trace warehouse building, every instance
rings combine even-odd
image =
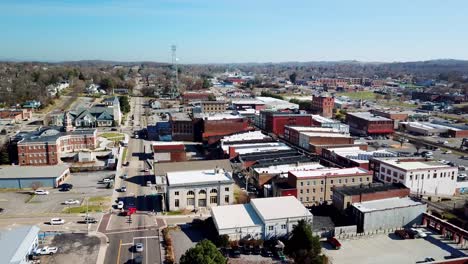
[[[55,188],[59,185],[64,182],[66,178],[70,175],[69,167],[65,165],[57,165],[55,166],[42,166],[38,167],[28,166],[10,166],[0,167],[0,188],[13,188],[15,189],[30,188],[34,185],[38,185],[41,187],[51,187]]]
[[[422,222],[423,213],[425,213],[427,209],[427,205],[421,202],[412,199],[408,197],[401,198],[397,197],[393,198],[390,198],[364,202],[360,203],[354,203],[352,207],[352,215],[357,224],[358,232],[370,232],[380,230],[385,230],[411,226],[414,225],[420,225]]]
[[[289,196],[284,197],[262,198],[252,199],[249,204],[222,206],[211,208],[211,214],[219,235],[228,235],[231,240],[238,240],[243,238],[264,239],[269,239],[286,236],[292,231],[294,227],[300,220],[305,220],[312,225],[313,216],[295,197]]]
[[[30,263],[30,257],[34,252],[38,245],[38,236],[40,228],[36,226],[24,226],[9,230],[4,230],[0,231],[0,246],[1,250],[0,259],[0,263],[5,264],[25,264]]]
[[[380,116],[374,115],[368,112],[353,112],[351,113],[347,113],[346,120],[352,134],[360,136],[378,136],[389,135],[394,133],[394,121],[390,119]]]

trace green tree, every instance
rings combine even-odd
[[[227,263],[227,259],[220,253],[214,244],[210,241],[205,239],[200,242],[194,247],[188,250],[182,255],[180,260],[180,264],[222,264]]]
[[[0,164],[10,164],[9,154],[7,148],[5,147],[0,150]]]
[[[115,88],[115,83],[112,79],[108,78],[105,78],[101,80],[100,84],[101,88],[106,89],[104,90],[109,90]]]
[[[297,76],[296,72],[295,72],[291,74],[290,73],[289,78],[292,83],[295,83],[296,81]]]
[[[209,94],[208,97],[208,101],[216,101],[216,97],[212,94]]]
[[[300,220],[293,230],[290,239],[286,243],[285,252],[293,258],[295,263],[302,263],[319,264],[323,263],[321,252],[321,246],[320,241],[318,236],[313,236],[311,226],[310,224],[303,220]]]
[[[206,89],[207,88],[211,87],[212,85],[209,79],[205,78],[203,80],[202,88]]]
[[[120,96],[119,99],[120,107],[122,112],[126,114],[126,113],[130,112],[130,105],[129,100],[127,96]]]

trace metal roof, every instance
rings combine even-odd
[[[414,200],[408,197],[401,198],[397,197],[395,198],[382,199],[378,200],[370,201],[359,203],[354,203],[353,206],[363,213],[375,211],[387,210],[391,209],[408,207],[424,205],[424,203]]]
[[[307,216],[312,217],[312,214],[304,206],[304,205],[293,196],[283,196],[281,197],[261,198],[251,199],[251,203],[259,215],[264,221],[297,217],[302,217],[302,218]]]
[[[262,227],[262,222],[257,214],[253,208],[251,204],[237,204],[235,205],[220,206],[212,207],[212,211],[213,219],[215,223],[219,230],[224,229],[238,228],[251,227]]]
[[[4,230],[0,231],[0,246],[1,250],[0,259],[0,263],[5,264],[18,264],[23,263],[22,261],[29,252],[30,247],[34,242],[38,235],[40,228],[36,226],[25,226],[10,230]]]
[[[232,168],[231,163],[228,159],[223,159],[219,160],[213,160],[191,161],[181,162],[159,163],[154,163],[154,170],[156,176],[165,176],[169,172],[183,171],[198,170],[206,170],[213,169],[217,167],[229,172],[232,172]]]
[[[383,192],[392,190],[405,189],[409,189],[401,183],[391,183],[387,184],[379,183],[372,183],[370,184],[366,184],[355,186],[353,186],[335,187],[333,191],[335,193],[339,193],[345,195],[356,195],[372,193]]]
[[[27,178],[57,178],[61,176],[69,167],[65,165],[57,165],[53,166],[4,166],[0,167],[0,179],[6,179]]]

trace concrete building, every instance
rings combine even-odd
[[[325,128],[332,128],[339,131],[340,132],[344,133],[349,134],[349,126],[340,122],[340,121],[328,118],[318,115],[312,115],[312,124],[313,126],[317,126]]]
[[[215,206],[232,204],[234,200],[233,192],[234,184],[231,173],[220,168],[216,168],[209,170],[197,170],[187,171],[169,172],[166,174],[167,182],[167,200],[169,211],[184,210],[194,210],[202,208],[210,208]]]
[[[405,227],[409,227],[413,225],[418,225],[422,224],[423,213],[425,213],[427,209],[427,205],[421,202],[412,199],[408,197],[401,198],[397,197],[393,198],[382,199],[358,203],[354,203],[352,206],[352,214],[354,219],[357,224],[357,228],[358,232],[370,232],[380,230],[385,230]]]
[[[32,132],[19,134],[17,139],[18,163],[22,166],[42,166],[59,164],[62,154],[83,150],[91,150],[95,148],[97,143],[97,129],[73,130],[70,124],[69,124],[63,128],[57,127],[51,127],[45,128]]]
[[[404,197],[408,197],[410,193],[410,189],[400,183],[372,183],[370,184],[366,184],[351,186],[347,186],[337,187],[333,188],[333,195],[332,202],[335,207],[341,211],[351,208],[352,204],[376,200],[383,199],[398,197],[402,198]]]
[[[289,196],[287,197],[259,198],[251,200],[250,204],[222,206],[212,208],[211,214],[219,235],[228,235],[231,240],[238,240],[243,238],[250,239],[269,239],[283,237],[290,233],[300,220],[304,220],[312,225],[313,215],[294,197]]]
[[[54,166],[43,166],[39,167],[25,166],[17,167],[19,166],[4,166],[0,167],[0,188],[8,188],[17,189],[30,188],[34,185],[38,185],[39,187],[54,188],[58,187],[62,183],[63,183],[70,174],[68,166],[62,165],[58,165]]]
[[[374,169],[374,177],[383,182],[392,182],[401,183],[410,188],[411,192],[417,195],[424,196],[431,196],[444,197],[456,195],[458,168],[447,165],[434,161],[427,161],[423,159],[419,159],[409,158],[405,159],[401,158],[386,159],[382,158],[374,158],[370,160],[372,164],[371,169]]]
[[[333,188],[337,187],[367,184],[372,183],[372,174],[373,173],[361,168],[344,168],[346,169],[328,168],[330,169],[325,169],[297,171],[289,171],[287,183],[290,186],[297,189],[297,197],[304,205],[309,206],[321,204],[324,202],[332,201],[333,196]]]
[[[367,147],[363,150],[361,146],[353,146],[351,147],[338,147],[324,148],[321,153],[322,157],[325,161],[325,163],[328,162],[332,165],[349,168],[352,167],[359,167],[368,170],[370,169],[369,164],[369,159],[376,157],[397,157],[397,153],[390,152],[384,149],[380,150],[372,151],[367,151]]]
[[[204,113],[210,114],[215,113],[222,113],[226,112],[227,106],[226,102],[224,101],[202,101],[200,104],[201,108],[201,112]]]
[[[311,111],[324,117],[329,118],[333,116],[334,102],[334,98],[329,96],[318,96],[312,95]]]
[[[376,136],[389,135],[394,133],[394,121],[390,119],[372,114],[368,112],[349,112],[346,116],[346,121],[350,128],[351,134],[362,136]]]
[[[15,122],[19,122],[24,120],[28,120],[32,118],[32,111],[29,109],[0,109],[0,119],[3,119],[12,120]]]
[[[36,226],[22,226],[14,229],[8,230],[0,230],[0,246],[1,250],[0,259],[0,263],[5,264],[26,264],[30,263],[30,257],[38,246],[39,241],[38,236],[40,228]]]

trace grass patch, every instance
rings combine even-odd
[[[354,100],[358,99],[369,100],[373,100],[376,98],[376,94],[374,92],[370,91],[359,91],[355,92],[346,92],[338,93],[335,95],[340,96],[345,96],[351,99],[355,99]]]
[[[77,207],[73,207],[65,208],[64,211],[66,213],[86,213],[87,211],[90,212],[102,212],[102,206],[96,205],[90,205],[88,206],[85,205]]]
[[[382,105],[387,106],[397,107],[410,108],[417,108],[418,106],[414,104],[402,102],[394,101],[389,101],[387,102],[381,102]]]
[[[124,134],[115,132],[107,132],[99,135],[99,136],[115,142],[118,142],[125,139],[125,138]]]
[[[111,198],[112,197],[106,196],[94,196],[96,197],[91,197],[88,199],[89,203],[104,202],[109,202]]]
[[[168,216],[175,215],[181,215],[184,213],[181,211],[168,211],[170,212],[166,212],[165,215],[170,215]]]
[[[126,146],[123,151],[122,157],[122,161],[123,163],[126,159],[128,149]]]

